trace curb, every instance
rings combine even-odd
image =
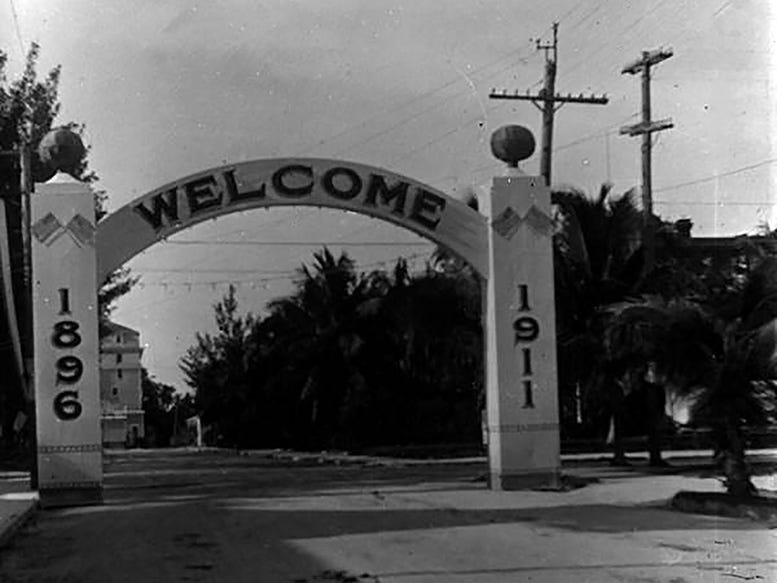
[[[23,511],[16,515],[12,515],[7,523],[0,532],[0,549],[6,548],[12,541],[15,536],[33,517],[39,508],[39,501],[35,498]]]

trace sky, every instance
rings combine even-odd
[[[40,72],[62,64],[60,122],[84,122],[90,162],[113,211],[156,187],[206,168],[260,158],[306,156],[342,159],[374,165],[415,178],[458,198],[503,172],[488,148],[492,131],[505,124],[525,124],[539,140],[542,116],[530,102],[488,99],[492,89],[536,93],[542,86],[544,52],[536,50],[535,41],[550,42],[552,22],[559,22],[557,92],[608,94],[608,105],[563,105],[555,117],[553,185],[571,185],[595,194],[602,182],[612,182],[617,194],[640,185],[640,139],[619,135],[620,127],[638,122],[641,107],[640,78],[620,72],[646,50],[671,49],[674,56],[653,68],[652,119],[672,118],[675,128],[654,134],[653,181],[655,211],[665,219],[692,218],[695,236],[727,236],[753,231],[764,221],[777,228],[777,152],[773,138],[777,116],[777,7],[771,0],[446,0],[379,1],[355,0],[190,1],[178,0],[0,0],[0,47],[9,55],[9,78],[18,74],[31,41],[41,44]],[[434,246],[411,233],[364,216],[329,210],[278,208],[228,216],[193,228],[151,248],[127,263],[142,282],[119,302],[113,319],[141,331],[145,364],[157,379],[185,388],[177,363],[197,332],[213,330],[212,306],[234,282],[241,309],[261,313],[267,301],[291,291],[293,272],[325,243],[335,254],[345,249],[364,270],[388,266],[401,255],[420,268]],[[539,173],[538,154],[523,164],[527,173]]]

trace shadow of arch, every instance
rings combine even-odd
[[[374,217],[408,229],[445,247],[464,260],[485,280],[488,276],[486,218],[463,203],[429,186],[404,176],[373,166],[337,160],[306,158],[281,158],[256,160],[213,168],[178,179],[137,198],[100,221],[96,235],[98,282],[103,282],[111,272],[148,247],[198,223],[236,212],[276,206],[308,206],[334,208]]]

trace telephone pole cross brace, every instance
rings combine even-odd
[[[505,89],[498,93],[494,88],[488,97],[492,99],[506,99],[530,101],[543,113],[543,123],[541,153],[541,174],[545,179],[547,185],[551,184],[551,167],[554,114],[566,103],[598,104],[603,105],[609,103],[606,95],[602,96],[588,95],[560,95],[555,92],[555,83],[557,68],[557,42],[558,22],[553,25],[553,42],[549,44],[541,44],[538,39],[536,46],[537,50],[544,50],[546,61],[545,65],[544,88],[534,95],[528,91],[524,94],[515,93],[508,93]]]
[[[645,218],[644,231],[645,253],[645,274],[651,269],[655,259],[654,232],[652,221],[653,212],[652,195],[652,133],[673,128],[673,121],[669,118],[653,121],[651,117],[650,73],[651,67],[673,56],[673,51],[660,49],[652,51],[643,51],[641,58],[625,66],[622,70],[622,74],[642,74],[642,118],[639,123],[621,128],[619,134],[631,136],[642,135],[642,201]]]

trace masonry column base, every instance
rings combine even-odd
[[[103,487],[90,487],[88,488],[48,488],[39,490],[39,503],[42,508],[52,508],[81,506],[98,505],[103,503]]]
[[[537,489],[545,489],[556,490],[560,488],[561,484],[560,472],[553,470],[546,471],[535,471],[528,473],[505,473],[493,472],[489,474],[489,487],[491,490],[504,491]]]

